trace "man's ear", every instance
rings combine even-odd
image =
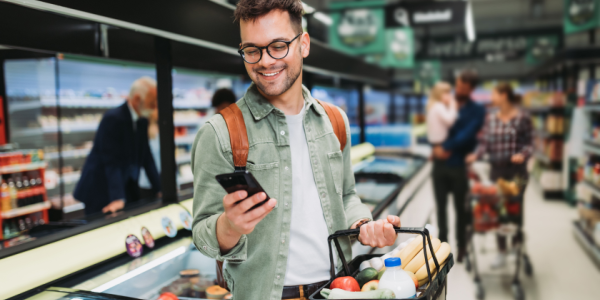
[[[310,37],[308,33],[306,32],[304,32],[300,38],[301,53],[303,58],[309,57],[308,56],[310,52]]]

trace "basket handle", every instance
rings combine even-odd
[[[345,230],[337,231],[328,237],[328,243],[330,262],[330,274],[332,282],[335,278],[335,268],[331,243],[332,239],[342,262],[344,273],[345,271],[346,276],[352,276],[343,252],[339,243],[338,238],[348,236],[358,236],[360,233],[360,229],[352,229],[350,230]],[[438,272],[440,271],[440,265],[435,255],[429,233],[427,229],[423,227],[395,227],[396,233],[402,233],[421,234],[423,241],[423,249],[426,249],[428,243],[429,245],[429,249]],[[433,280],[427,256],[427,251],[422,251],[425,258],[425,263],[429,280],[430,284]]]

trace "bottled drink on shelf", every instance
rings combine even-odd
[[[11,207],[13,208],[17,208],[18,198],[18,192],[15,184],[13,178],[9,178],[8,181],[8,186],[9,194],[11,202]]]
[[[0,187],[0,194],[1,210],[5,212],[11,210],[12,208],[11,198],[10,197],[8,185],[5,181],[2,181],[2,183]]]

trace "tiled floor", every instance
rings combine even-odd
[[[526,192],[525,201],[525,230],[527,237],[527,245],[535,273],[531,278],[526,276],[521,272],[522,283],[525,293],[526,299],[541,300],[551,300],[600,299],[600,270],[578,243],[572,233],[572,221],[578,217],[575,209],[562,202],[553,202],[542,199],[539,188],[536,183],[532,182]],[[485,236],[478,236],[475,240],[480,271],[485,292],[485,300],[512,299],[511,284],[515,268],[514,259],[512,255],[506,268],[492,272],[489,266],[496,254],[494,235],[489,234]],[[466,300],[475,299],[475,287],[473,283],[472,274],[466,271],[464,264],[455,264],[449,275],[448,288],[448,300]],[[453,229],[451,229],[451,243],[455,248]],[[431,190],[431,181],[423,188]],[[450,212],[450,220],[452,225],[454,217]],[[434,215],[431,222],[436,223]],[[433,197],[433,192],[426,196]]]

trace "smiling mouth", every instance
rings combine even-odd
[[[267,73],[263,72],[257,72],[260,74],[266,77],[271,77],[276,75],[283,71],[285,69],[282,69],[276,72]]]

